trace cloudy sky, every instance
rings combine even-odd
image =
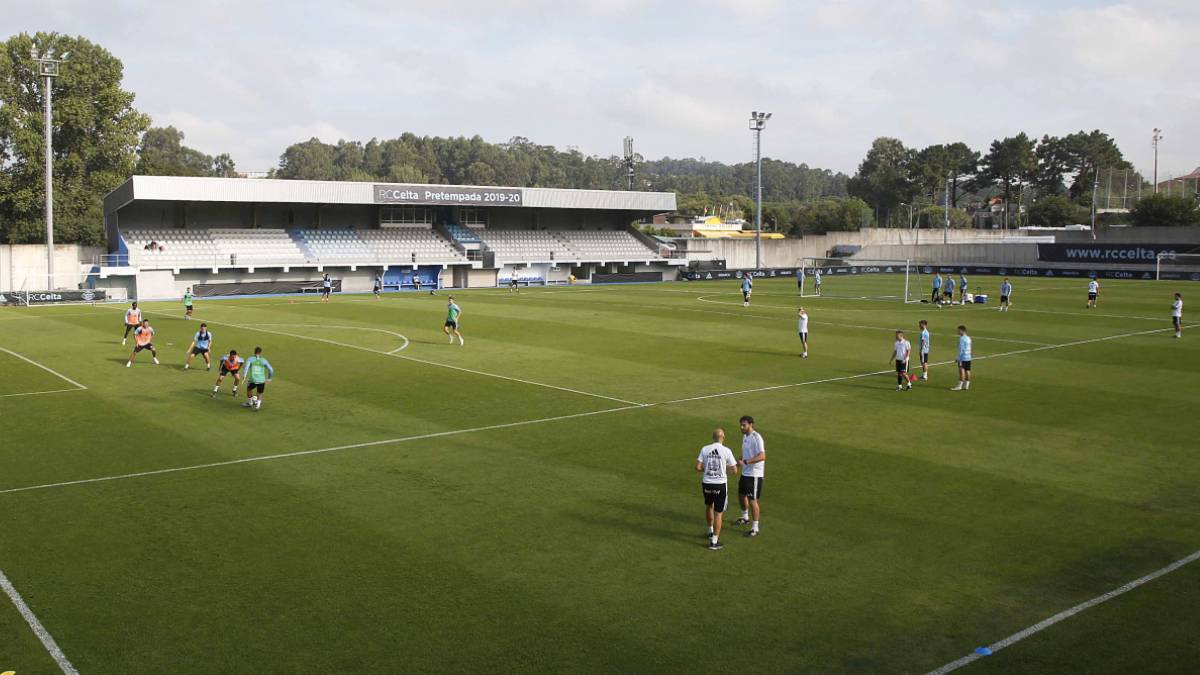
[[[981,150],[993,139],[1023,131],[1035,136],[1099,128],[1114,135],[1127,158],[1148,173],[1152,162],[1151,128],[1161,126],[1160,176],[1185,173],[1200,164],[1200,2],[1185,0],[1131,2],[950,0],[809,2],[796,0],[540,0],[409,2],[403,0],[143,2],[132,0],[0,0],[6,34],[47,30],[83,35],[113,51],[126,65],[125,85],[157,125],[173,124],[185,132],[188,144],[212,154],[228,150],[243,170],[267,170],[288,144],[315,136],[325,141],[394,137],[407,130],[422,135],[479,135],[496,143],[517,136],[593,154],[620,154],[622,137],[630,134],[644,156],[702,157],[736,163],[752,157],[747,118],[752,109],[774,112],[763,142],[766,155],[852,173],[874,137],[889,134],[912,146],[962,140]]]

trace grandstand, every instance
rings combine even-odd
[[[636,220],[675,208],[674,194],[637,192],[281,180],[135,176],[105,197],[105,222],[109,252],[99,264],[100,285],[135,298],[177,297],[186,287],[195,287],[198,296],[281,289],[314,281],[327,272],[339,280],[342,291],[368,291],[376,273],[384,276],[390,288],[415,288],[413,276],[421,278],[421,287],[492,287],[515,276],[528,283],[643,281],[673,279],[682,261],[662,258],[657,243],[630,226]]]

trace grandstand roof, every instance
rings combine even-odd
[[[521,207],[608,210],[657,213],[676,210],[675,193],[541,188],[356,182],[202,177],[134,176],[104,197],[105,214],[112,213],[134,201],[151,200],[164,201],[343,204],[430,204],[490,207]]]

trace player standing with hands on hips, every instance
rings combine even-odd
[[[712,443],[703,447],[697,459],[695,469],[702,474],[702,492],[706,509],[706,519],[708,526],[709,550],[717,550],[724,548],[719,539],[723,523],[723,513],[727,506],[728,498],[728,472],[736,473],[738,465],[731,450],[723,444],[725,433],[723,429],[717,427],[712,434]]]
[[[1100,291],[1100,284],[1098,279],[1092,278],[1088,284],[1088,299],[1086,307],[1089,309],[1093,309],[1098,307],[1098,295]]]
[[[1175,332],[1174,337],[1178,339],[1182,337],[1183,324],[1182,319],[1183,303],[1181,293],[1174,293],[1174,301],[1172,305],[1172,319]]]
[[[911,354],[911,344],[905,337],[904,332],[898,330],[895,334],[895,340],[891,356],[895,364],[897,383],[896,391],[902,391],[906,386],[908,390],[912,390],[912,384],[908,377],[908,367]]]
[[[754,428],[754,418],[746,414],[739,419],[740,430],[743,434],[742,459],[738,461],[738,467],[742,469],[742,475],[739,481],[739,498],[742,510],[741,516],[734,525],[752,524],[752,529],[745,534],[746,537],[757,537],[759,533],[759,523],[761,515],[760,501],[762,492],[766,458],[765,447],[762,437]]]
[[[954,391],[969,390],[971,379],[972,353],[972,340],[967,333],[967,329],[965,325],[958,325],[959,341],[959,346],[957,358],[956,360],[959,368],[959,381],[957,385],[951,389]]]
[[[1007,312],[1009,308],[1011,295],[1013,289],[1008,277],[1005,277],[1000,287],[1000,306],[997,311],[1003,312]]]
[[[808,331],[809,317],[804,307],[799,307],[798,312],[798,332],[802,345],[802,351],[801,358],[808,358]]]

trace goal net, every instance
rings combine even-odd
[[[803,275],[799,275],[801,297],[833,297],[838,298],[892,300],[908,303],[920,302],[924,296],[922,292],[924,285],[920,263],[910,260],[863,259],[854,257],[837,258],[821,257],[801,259]]]
[[[1188,254],[1170,253],[1159,253],[1156,258],[1155,280],[1189,280],[1200,281],[1200,254],[1192,253]]]

